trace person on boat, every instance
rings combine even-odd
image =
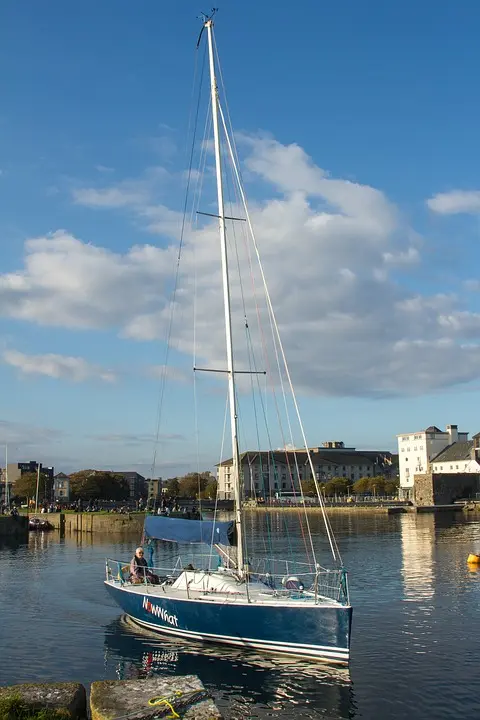
[[[144,556],[144,551],[142,547],[138,547],[135,552],[135,554],[130,564],[131,582],[135,584],[144,583],[145,579],[152,584],[159,584],[159,577],[148,569],[148,564]]]

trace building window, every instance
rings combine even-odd
[[[458,465],[454,466],[457,468],[455,469],[459,469],[459,466]]]
[[[450,469],[453,470],[453,465],[450,465]]]
[[[423,450],[423,445],[421,445],[420,448],[420,450]]]
[[[414,451],[417,451],[417,446],[414,446]]]
[[[285,489],[286,488],[286,484],[284,481],[282,484],[282,489]]]

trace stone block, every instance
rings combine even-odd
[[[31,683],[0,687],[0,701],[17,697],[34,713],[44,709],[48,709],[59,713],[59,716],[76,720],[80,720],[87,717],[86,690],[82,684],[70,682],[62,683]]]
[[[94,682],[91,687],[90,706],[92,720],[112,720],[129,715],[128,720],[150,720],[156,715],[160,717],[171,716],[171,712],[166,705],[151,706],[147,702],[152,698],[166,698],[171,699],[178,693],[177,699],[180,703],[188,700],[188,693],[195,691],[203,691],[204,687],[199,678],[193,675],[185,676],[155,677],[140,680],[108,681]],[[176,710],[183,720],[221,720],[222,717],[211,698],[206,698],[180,708]]]

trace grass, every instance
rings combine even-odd
[[[121,515],[121,513],[112,513],[107,510],[101,510],[93,513],[95,515]],[[34,508],[29,510],[25,508],[20,509],[20,515],[35,515]],[[132,510],[125,513],[131,515],[140,515],[145,514],[145,511]],[[78,514],[77,511],[69,509],[62,509],[61,512],[63,514]],[[50,513],[41,513],[40,508],[36,515],[44,517],[47,521]],[[85,514],[89,515],[90,513],[86,513],[85,510],[81,514]]]
[[[68,712],[64,710],[48,708],[43,708],[38,710],[34,710],[30,707],[17,695],[14,695],[0,698],[0,720],[66,720],[70,717]]]

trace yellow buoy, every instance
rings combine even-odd
[[[480,564],[480,555],[478,554],[474,554],[470,553],[467,559],[467,563],[470,564]]]

